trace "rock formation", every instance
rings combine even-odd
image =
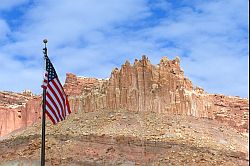
[[[205,118],[216,119],[233,127],[243,133],[249,131],[249,100],[240,98],[215,94],[208,94],[201,88],[193,86],[191,81],[185,77],[183,72],[180,67],[180,60],[178,57],[171,61],[167,57],[163,57],[158,65],[152,65],[146,56],[142,56],[142,60],[136,60],[132,66],[127,60],[120,69],[116,68],[113,70],[109,79],[102,79],[78,77],[73,74],[67,74],[64,88],[66,93],[69,97],[71,110],[74,112],[83,111],[88,112],[109,109],[109,110],[124,109],[135,112],[150,111],[165,113],[169,115],[176,114],[192,116],[199,118]],[[20,93],[0,92],[0,136],[4,136],[12,131],[29,125],[40,119],[41,105],[41,96],[33,96],[31,92],[27,91],[21,94]]]
[[[66,81],[64,87],[66,92],[70,97],[70,101],[71,109],[76,112],[81,110],[88,112],[103,109],[109,109],[113,110],[118,109],[126,109],[130,111],[152,111],[169,114],[178,114],[204,118],[217,119],[228,124],[242,132],[248,132],[249,128],[248,124],[249,120],[249,103],[248,99],[242,99],[238,97],[233,97],[215,94],[208,94],[201,88],[193,86],[191,81],[184,77],[184,73],[180,67],[180,61],[178,57],[173,60],[168,60],[168,57],[163,57],[157,66],[152,65],[146,56],[142,56],[142,60],[135,60],[134,64],[132,65],[127,61],[120,69],[116,68],[112,71],[111,76],[108,80],[100,80],[92,78],[87,78],[77,77],[73,74],[67,74]]]
[[[41,97],[37,96],[33,96],[31,92],[29,91],[25,91],[22,93],[4,92],[0,92],[0,137],[4,136],[17,129],[23,128],[28,126],[39,120],[40,116],[41,101]]]

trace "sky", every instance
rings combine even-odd
[[[32,90],[36,95],[42,92],[40,86],[42,82],[44,64],[42,51],[44,38],[48,38],[48,54],[56,69],[62,84],[65,80],[66,73],[73,73],[80,76],[102,78],[108,78],[113,68],[119,67],[128,59],[132,64],[135,59],[140,59],[142,55],[147,55],[153,64],[158,64],[163,55],[173,60],[178,55],[181,60],[181,67],[184,71],[185,76],[189,78],[195,86],[203,87],[207,93],[216,93],[234,96],[249,97],[249,43],[248,0],[118,0],[72,0],[0,0],[0,91],[8,91],[21,92],[26,89]]]

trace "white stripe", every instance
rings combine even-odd
[[[58,83],[58,79],[55,79],[55,82],[59,88],[63,95],[65,95],[64,91],[59,82]]]
[[[58,81],[58,79],[54,79],[55,82],[57,86],[61,92],[63,96],[63,100],[66,100],[66,96],[63,89]],[[64,106],[63,104],[64,108],[65,109],[66,102]]]
[[[61,110],[60,110],[61,111],[61,115],[62,115],[62,111],[65,109],[65,105],[64,106],[63,99],[61,98],[60,93],[57,90],[56,88],[52,82],[50,82],[50,85],[51,87],[55,92],[58,97],[60,101],[58,101],[59,104],[61,103],[61,104],[63,108],[62,108],[60,106]],[[54,80],[56,80],[55,78]],[[59,102],[61,102],[59,103]]]
[[[48,102],[54,111],[60,122],[60,118],[58,113],[55,107],[49,98],[46,98],[46,102],[47,100]],[[49,108],[49,107],[48,106],[48,108]]]
[[[50,107],[46,107],[46,111],[51,115],[55,122],[56,123],[58,123],[60,121],[60,117],[58,122],[57,120],[53,113],[49,108]]]
[[[66,96],[63,89],[58,81],[60,81],[58,79],[54,79],[55,82],[57,86],[61,92],[63,96],[63,99],[61,99],[65,101],[65,105],[63,102],[63,108],[64,106],[63,110],[67,109],[66,108],[66,101],[64,100],[67,100]],[[66,113],[65,117],[67,115]],[[66,111],[65,110],[65,112],[66,112]]]
[[[56,104],[59,110],[58,114],[60,114],[63,120],[65,118],[62,116],[62,111],[60,106],[55,96],[54,96],[53,92],[49,88],[48,89],[47,93],[49,93],[55,103]],[[57,109],[53,108],[54,110],[57,110]],[[53,106],[55,106],[53,105]],[[51,84],[50,84],[51,85]],[[53,103],[52,103],[53,104]]]
[[[60,117],[57,110],[51,100],[47,97],[46,96],[46,101],[48,101],[48,103],[49,103],[56,114],[56,115],[60,121]],[[47,92],[48,92],[48,91],[47,90]]]

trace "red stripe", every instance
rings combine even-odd
[[[63,93],[65,97],[66,103],[66,107],[68,107],[68,109],[69,115],[71,113],[68,101],[67,97],[63,89],[63,87],[60,82],[60,81],[57,82],[60,84],[61,88],[63,91]],[[66,115],[66,108],[65,110],[65,117]]]
[[[64,103],[63,104],[62,116],[65,118],[65,114],[66,116],[65,111],[66,111],[65,106],[66,106],[64,100],[65,102],[65,98],[62,93],[60,89],[57,85],[55,81],[55,79],[53,79],[52,82],[54,86],[57,90],[57,91],[59,94],[61,98]],[[56,79],[60,86],[60,82],[56,77]],[[62,86],[61,89],[63,89]]]
[[[50,91],[51,91],[53,95],[56,99],[61,109],[58,109],[60,116],[62,116],[62,113],[60,112],[63,112],[63,107],[61,102],[59,98],[58,97],[58,96],[55,91],[51,86],[51,82],[54,86],[54,87],[58,86],[52,82],[52,81],[50,82],[48,87]],[[63,119],[65,118],[63,117],[62,117]]]
[[[57,124],[56,123],[54,119],[50,114],[48,111],[45,112],[46,114],[50,119],[53,123],[53,124]]]
[[[63,87],[60,82],[59,80],[58,83],[61,85],[59,86]],[[64,88],[62,88],[62,89],[63,89]]]
[[[54,110],[51,105],[52,110],[51,111],[53,110],[54,112],[57,111],[57,112],[59,116],[58,118],[60,118],[60,120],[64,120],[63,119],[60,114],[59,109],[57,105],[52,97],[48,92],[46,95],[46,97],[48,97],[49,98],[56,110]]]
[[[60,121],[58,116],[56,114],[52,107],[48,102],[47,100],[46,102],[46,106],[48,106],[51,111],[54,115],[58,122]]]
[[[50,99],[51,103],[47,103],[50,105],[50,110],[55,113],[53,114],[57,117],[58,121],[62,121],[63,119],[58,111],[58,108],[53,99]],[[52,98],[51,95],[50,98]],[[53,105],[54,107],[55,108],[52,107]]]
[[[58,82],[62,90],[63,95],[65,99],[64,102],[66,100],[66,103],[67,103],[67,97],[64,91],[63,87],[60,82],[59,80]],[[65,106],[65,110],[64,111],[66,117],[66,110],[67,104]],[[64,103],[64,104],[65,104],[65,103]]]
[[[50,91],[51,91],[53,95],[56,99],[60,107],[60,109],[58,109],[58,114],[59,112],[60,117],[64,119],[61,114],[61,113],[63,110],[62,104],[61,103],[58,97],[58,96],[54,90],[51,86],[49,82],[49,84],[48,87]],[[53,104],[56,105],[57,105],[53,99],[51,100],[53,100]],[[53,82],[51,83],[55,86],[53,83]]]

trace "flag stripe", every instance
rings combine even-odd
[[[52,108],[58,118],[60,122],[61,121],[64,119],[60,116],[59,109],[55,103],[52,97],[50,95],[50,98],[48,100],[51,107],[51,110]]]
[[[67,96],[66,97],[64,90],[63,92],[63,87],[60,82],[61,81],[56,82],[59,84],[58,86],[62,91],[64,95],[66,102],[65,116],[71,113],[68,101]],[[65,103],[64,102],[64,104],[65,104]]]
[[[53,100],[53,102],[57,107],[58,109],[57,110],[59,115],[63,120],[64,118],[62,116],[62,110],[63,108],[57,95],[53,88],[51,87],[51,83],[49,83],[48,88],[48,92],[51,96]]]
[[[51,81],[48,87],[50,88],[47,88],[51,91],[49,92],[52,92],[51,96],[56,98],[54,98],[54,99],[57,105],[58,105],[58,109],[60,106],[60,110],[58,110],[61,116],[64,118],[62,115],[62,112],[64,108],[63,106],[63,102],[61,100],[61,96],[60,98],[59,93],[55,87],[53,83],[53,81]]]
[[[51,117],[54,115],[48,111],[45,112],[46,114],[50,119],[53,123],[54,124],[58,123],[55,121],[55,117]]]
[[[56,78],[54,82],[56,83],[57,87],[59,90],[57,90],[61,92],[60,93],[61,97],[65,100],[67,100],[67,98],[63,90],[63,89],[62,85],[61,85],[59,80],[57,79]],[[63,106],[66,107],[66,105]],[[66,109],[65,107],[64,109]]]
[[[46,99],[46,112],[53,114],[57,121],[60,121],[58,116],[56,112],[54,110],[50,104],[50,100]]]
[[[66,108],[65,103],[66,97],[67,96],[63,95],[65,93],[62,91],[62,87],[60,87],[60,85],[58,83],[58,79],[53,79],[55,80],[52,80],[53,85],[55,85],[54,88],[55,86],[56,90],[59,94],[58,96],[60,97],[60,102],[61,102],[63,107],[62,112],[62,116],[65,117],[65,108],[66,110],[65,106]],[[63,94],[61,93],[63,92]]]
[[[47,93],[46,100],[47,100],[49,105],[50,105],[50,109],[54,111],[56,116],[59,118],[57,119],[61,119],[59,121],[63,120],[62,119],[59,114],[58,109],[59,108],[56,108],[54,103],[52,102],[54,102],[52,97],[51,97],[49,93]]]

